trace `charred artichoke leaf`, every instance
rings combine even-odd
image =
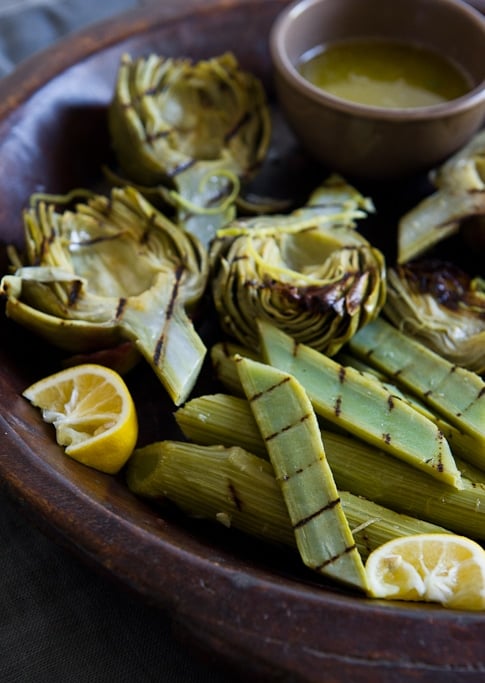
[[[131,339],[152,367],[177,406],[187,398],[198,376],[206,350],[189,317],[190,312],[204,292],[208,276],[208,259],[206,251],[195,237],[181,230],[158,211],[133,188],[114,188],[110,197],[98,195],[70,210],[58,213],[54,205],[42,202],[24,213],[27,261],[33,265],[27,265],[1,280],[2,291],[7,298],[7,314],[57,344],[75,351],[96,349],[96,341]]]
[[[400,265],[388,269],[387,276],[388,291],[384,312],[388,319],[398,328],[453,363],[480,374],[485,373],[485,282],[479,278],[473,278],[452,264],[433,261],[423,261]]]
[[[162,196],[172,202],[177,213],[177,222],[198,236],[205,245],[211,240],[217,229],[235,216],[235,204],[240,188],[240,183],[253,175],[266,155],[271,135],[271,120],[265,92],[259,79],[240,68],[238,61],[230,52],[211,59],[194,62],[185,58],[167,58],[153,54],[145,58],[134,59],[124,54],[120,64],[114,96],[109,109],[109,123],[112,142],[120,167],[132,182],[150,188],[159,188]]]
[[[223,330],[246,347],[257,348],[259,341],[255,320],[262,319],[276,325],[299,341],[332,355],[363,325],[374,318],[383,306],[386,289],[384,256],[355,229],[356,220],[365,216],[370,205],[351,187],[336,186],[334,176],[312,194],[307,205],[287,215],[267,216],[237,220],[218,232],[210,250],[213,298]]]
[[[470,142],[429,175],[437,190],[421,201],[401,218],[398,227],[398,263],[405,263],[422,255],[439,242],[459,232],[465,220],[480,219],[485,215],[485,130],[472,138]]]

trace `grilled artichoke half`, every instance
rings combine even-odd
[[[126,54],[120,64],[114,96],[109,109],[109,122],[111,139],[121,169],[133,183],[158,192],[176,207],[177,222],[196,235],[207,246],[217,229],[235,216],[235,200],[240,190],[240,182],[252,176],[266,155],[271,137],[271,120],[262,83],[255,76],[242,70],[233,54],[227,53],[218,57],[194,63],[186,58],[166,58],[154,55],[134,60]]]
[[[52,203],[40,201],[24,212],[27,265],[18,268],[13,275],[4,276],[1,283],[2,294],[7,297],[6,314],[59,347],[73,351],[90,351],[116,344],[121,340],[132,340],[141,354],[149,362],[176,404],[182,403],[190,392],[199,373],[206,350],[188,315],[204,292],[208,276],[208,255],[198,240],[172,223],[133,188],[114,188],[110,197],[95,195],[61,214]]]
[[[476,221],[482,234],[485,229],[485,130],[472,137],[471,141],[430,175],[435,187],[435,191],[419,203],[401,218],[398,228],[398,263],[405,263],[422,255],[437,243],[458,232],[465,222]]]
[[[313,193],[306,206],[286,215],[260,217],[236,221],[218,232],[210,250],[213,297],[223,330],[249,348],[257,348],[259,342],[255,319],[262,319],[274,324],[297,340],[333,356],[362,325],[374,318],[383,306],[386,292],[384,255],[355,230],[356,220],[365,217],[373,205],[337,176],[333,176]]]
[[[388,269],[388,293],[384,311],[388,318],[399,328],[455,364],[467,368],[480,374],[485,373],[485,281],[478,278],[473,279],[455,266],[447,263],[431,261],[422,261],[402,265]]]

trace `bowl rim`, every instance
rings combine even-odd
[[[400,123],[415,121],[431,121],[445,118],[449,118],[472,109],[481,104],[485,104],[485,77],[481,82],[461,96],[443,103],[419,107],[399,108],[388,108],[361,104],[338,97],[313,84],[300,74],[288,54],[286,48],[286,38],[294,20],[308,10],[326,0],[294,0],[282,10],[271,27],[269,42],[270,51],[275,71],[291,86],[314,102],[322,104],[347,115],[369,119]],[[485,42],[485,15],[471,5],[461,0],[439,0],[443,5],[454,6],[482,27]]]

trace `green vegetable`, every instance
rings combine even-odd
[[[1,290],[7,298],[6,314],[54,344],[73,351],[91,351],[114,345],[122,339],[133,340],[138,350],[150,364],[176,404],[183,402],[190,392],[199,374],[206,350],[189,317],[204,291],[208,276],[207,254],[196,238],[177,227],[132,188],[114,189],[109,197],[94,195],[74,209],[58,213],[54,205],[41,201],[24,213],[27,264],[1,280]]]
[[[339,495],[330,469],[327,462],[318,424],[310,402],[301,385],[292,376],[257,361],[238,357],[237,366],[243,388],[264,441],[286,504],[300,554],[305,564],[316,571],[342,582],[364,590],[366,586],[365,570],[340,502]]]
[[[295,536],[281,492],[270,463],[238,447],[206,446],[173,441],[162,441],[137,449],[129,461],[126,472],[128,486],[133,493],[160,503],[167,498],[189,516],[214,520],[227,527],[237,529],[263,540],[296,548]],[[341,503],[346,517],[353,529],[354,540],[362,556],[366,558],[371,550],[394,537],[411,534],[444,531],[440,527],[398,514],[347,492],[340,492]]]
[[[397,399],[404,401],[435,424],[441,432],[451,448],[454,457],[459,456],[466,461],[469,456],[469,452],[475,448],[475,441],[472,437],[440,417],[418,398],[408,392],[404,392],[393,383],[390,379],[361,360],[346,352],[340,352],[333,358],[340,364],[346,367],[350,366],[368,378],[380,383],[385,390]],[[233,355],[240,355],[261,361],[261,356],[239,345],[223,342],[218,342],[211,347],[210,354],[215,377],[227,391],[236,396],[244,396]],[[321,426],[328,427],[334,431],[339,430],[340,425],[333,421],[325,420],[320,414],[319,419]]]
[[[454,456],[460,456],[466,459],[470,450],[475,448],[475,442],[473,437],[463,431],[442,418],[419,398],[415,395],[397,386],[390,378],[366,363],[361,358],[357,358],[346,351],[338,354],[336,358],[341,364],[352,367],[381,383],[392,395],[406,402],[412,407],[434,423],[441,432],[451,447]],[[227,368],[225,372],[228,376],[229,372]],[[220,363],[222,366],[222,359]]]
[[[236,220],[218,232],[210,251],[212,270],[212,293],[223,330],[236,341],[248,348],[257,348],[259,340],[254,321],[258,318],[271,322],[300,341],[332,355],[363,325],[374,318],[383,306],[385,298],[385,266],[383,254],[355,230],[355,221],[372,208],[365,199],[338,176],[332,176],[316,190],[305,206],[287,215],[276,215]]]
[[[359,332],[349,343],[349,349],[353,353],[393,379],[395,383],[417,396],[428,406],[445,420],[473,439],[474,447],[470,450],[466,458],[479,467],[485,467],[485,383],[478,375],[453,364],[409,337],[382,318],[378,318]]]
[[[485,473],[459,461],[463,468],[462,489],[457,490],[398,459],[349,435],[337,434],[325,429],[322,433],[326,456],[339,491],[347,491],[380,505],[419,520],[424,520],[455,532],[485,542]],[[260,457],[267,457],[266,448],[247,402],[243,398],[217,394],[212,396],[202,396],[191,400],[176,412],[177,421],[185,436],[201,444],[215,443],[249,448]]]
[[[242,70],[233,54],[228,53],[211,59],[194,62],[185,58],[165,58],[154,54],[134,60],[126,54],[120,64],[114,96],[109,111],[110,134],[119,164],[132,183],[136,183],[152,194],[158,194],[175,207],[178,223],[197,236],[207,246],[217,229],[235,216],[235,202],[240,190],[240,184],[253,176],[266,154],[270,141],[271,121],[265,93],[259,80],[251,74]]]
[[[402,264],[416,258],[429,250],[439,242],[457,233],[465,222],[469,223],[471,219],[481,220],[485,213],[485,131],[480,131],[466,145],[431,174],[436,190],[421,201],[400,219],[398,229],[398,262]]]
[[[398,328],[451,362],[480,374],[485,372],[485,280],[473,278],[452,264],[439,261],[425,261],[405,264],[389,269],[387,273],[388,291],[384,312],[387,318]]]
[[[308,346],[297,343],[290,337],[271,325],[262,322],[259,326],[264,358],[270,364],[293,375],[302,384],[309,396],[316,413],[336,425],[343,428],[369,443],[382,449],[398,458],[402,459],[438,479],[458,488],[461,486],[460,475],[447,442],[440,430],[429,420],[411,406],[394,395],[373,379],[350,367],[343,366]]]

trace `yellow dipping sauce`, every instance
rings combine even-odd
[[[448,59],[428,49],[409,44],[375,39],[336,42],[313,50],[302,58],[297,70],[311,83],[337,97],[370,106],[389,108],[411,108],[435,105],[457,98],[471,89],[471,84],[465,74]]]

